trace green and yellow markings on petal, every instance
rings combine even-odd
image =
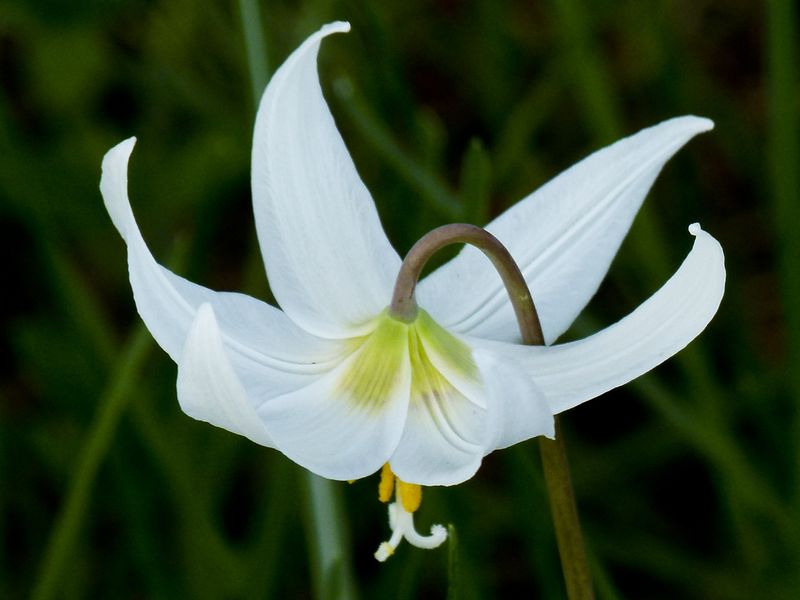
[[[377,320],[377,326],[370,334],[355,340],[358,345],[357,354],[354,360],[343,374],[338,383],[338,390],[344,398],[355,403],[357,407],[373,412],[378,411],[390,398],[395,388],[400,382],[403,362],[408,360],[408,325],[392,318],[384,313]]]
[[[387,402],[400,379],[401,367],[405,360],[409,360],[411,369],[411,401],[420,400],[432,395],[441,396],[452,384],[436,365],[446,363],[447,371],[477,384],[480,380],[478,369],[469,347],[440,326],[424,310],[419,310],[416,319],[409,323],[393,318],[387,310],[378,317],[375,329],[368,335],[357,339],[357,355],[338,383],[338,391],[347,399],[354,402],[360,408],[377,411]],[[432,360],[430,356],[436,356],[437,360]]]
[[[470,348],[437,323],[426,311],[419,309],[417,318],[413,324],[417,339],[420,343],[420,368],[425,364],[433,366],[428,357],[428,353],[433,353],[446,363],[450,371],[462,377],[476,382],[479,381],[479,373]],[[412,355],[412,369],[415,365],[413,353]],[[412,397],[414,396],[413,381],[412,377]]]

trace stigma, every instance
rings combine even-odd
[[[392,534],[389,540],[381,543],[374,555],[378,561],[383,562],[393,555],[400,542],[405,538],[411,545],[424,549],[432,549],[441,545],[447,538],[447,530],[441,525],[437,524],[432,526],[430,535],[422,535],[417,532],[414,525],[414,514],[420,506],[422,497],[422,489],[420,485],[405,482],[396,477],[388,463],[382,468],[379,486],[379,500],[388,504],[389,522]],[[393,493],[396,501],[390,503]]]

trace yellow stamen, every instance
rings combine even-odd
[[[422,496],[422,490],[421,485],[404,482],[398,479],[398,495],[404,509],[409,513],[413,513],[420,507]]]
[[[395,476],[391,469],[389,462],[383,465],[381,472],[379,486],[379,500],[384,503],[390,502],[394,489]]]

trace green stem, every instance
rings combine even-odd
[[[341,107],[347,115],[366,143],[402,177],[408,185],[425,199],[431,207],[449,220],[462,220],[465,214],[464,206],[445,182],[406,153],[385,125],[372,111],[357,92],[349,79],[343,77],[335,81],[333,91],[341,101]]]
[[[122,360],[118,364],[107,390],[100,399],[100,408],[90,429],[67,493],[67,497],[58,516],[47,546],[39,571],[32,597],[36,600],[44,600],[55,597],[60,588],[59,580],[74,545],[88,507],[91,489],[97,471],[102,460],[107,454],[119,421],[131,397],[141,370],[153,345],[150,335],[144,325],[139,325],[126,347]]]
[[[266,489],[286,489],[287,484],[292,486],[288,493],[270,495],[266,502],[260,519],[255,526],[256,532],[253,542],[246,551],[247,561],[245,577],[247,583],[241,596],[246,600],[255,600],[276,597],[276,583],[282,570],[288,567],[286,554],[283,550],[283,539],[294,524],[294,498],[298,497],[296,483],[291,475],[294,465],[284,457],[276,455],[270,450],[264,450],[271,453],[270,460],[264,461],[264,469],[258,475],[265,478],[264,485]]]
[[[800,372],[795,368],[800,360],[800,312],[797,308],[800,297],[800,239],[795,231],[800,217],[800,174],[797,167],[800,162],[800,120],[797,101],[798,81],[796,6],[791,0],[771,0],[767,4],[768,96],[768,131],[767,156],[770,173],[771,192],[777,232],[778,256],[787,343],[786,370],[793,395],[800,403]],[[800,476],[795,481],[795,502],[800,506]],[[794,440],[800,432],[800,404],[798,404]],[[800,466],[800,443],[797,447],[797,465]]]
[[[462,597],[461,588],[461,580],[458,550],[458,536],[456,527],[452,524],[448,524],[448,579],[447,600],[458,600]]]
[[[256,108],[269,76],[269,71],[267,59],[266,46],[264,41],[262,20],[257,0],[239,0],[239,10],[241,19],[251,86],[251,92]]]
[[[153,411],[152,402],[136,402],[130,408],[131,423],[138,435],[152,453],[156,465],[162,472],[164,479],[164,490],[174,503],[173,511],[176,516],[178,537],[182,547],[179,557],[183,564],[186,580],[184,584],[187,596],[192,598],[227,597],[234,595],[232,588],[243,576],[243,565],[239,554],[228,545],[214,519],[205,495],[197,492],[203,487],[197,485],[194,475],[196,466],[189,457],[190,449],[176,441],[169,429]]]
[[[561,563],[567,590],[567,595],[570,600],[588,600],[594,598],[591,576],[579,521],[570,475],[563,435],[561,431],[559,418],[555,416],[556,437],[553,441],[541,436],[539,443],[546,485],[550,502]]]
[[[340,488],[334,487],[331,481],[320,477],[308,471],[304,471],[304,486],[307,490],[307,524],[310,554],[312,558],[312,570],[316,598],[323,600],[331,599],[343,600],[357,597],[351,572],[352,568],[348,550],[349,545],[344,542],[346,536],[343,526],[340,492]]]

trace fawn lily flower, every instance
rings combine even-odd
[[[272,290],[281,309],[238,293],[216,292],[189,282],[156,263],[136,225],[127,194],[127,164],[136,139],[130,138],[111,149],[103,159],[101,189],[108,212],[127,245],[130,276],[137,309],[157,342],[178,365],[177,393],[181,408],[189,415],[276,449],[320,476],[338,480],[354,480],[382,470],[381,499],[389,502],[395,487],[397,500],[390,510],[393,537],[375,555],[383,560],[403,538],[424,548],[440,544],[447,534],[436,526],[429,537],[415,533],[412,515],[419,503],[420,485],[453,485],[472,477],[486,454],[537,435],[554,436],[552,416],[632,380],[680,350],[704,329],[721,303],[725,277],[723,254],[718,242],[697,225],[689,227],[695,242],[685,261],[660,290],[622,321],[586,339],[551,347],[595,293],[648,190],[665,162],[694,135],[712,128],[710,120],[689,116],[665,121],[592,154],[492,221],[486,228],[505,244],[521,270],[536,302],[547,346],[521,346],[512,306],[490,262],[471,246],[419,283],[416,296],[420,309],[412,321],[399,320],[386,311],[401,261],[384,234],[373,201],[357,173],[322,95],[315,60],[323,37],[350,29],[347,23],[331,23],[309,37],[275,73],[261,101],[255,126],[252,160],[252,192],[257,233]]]

